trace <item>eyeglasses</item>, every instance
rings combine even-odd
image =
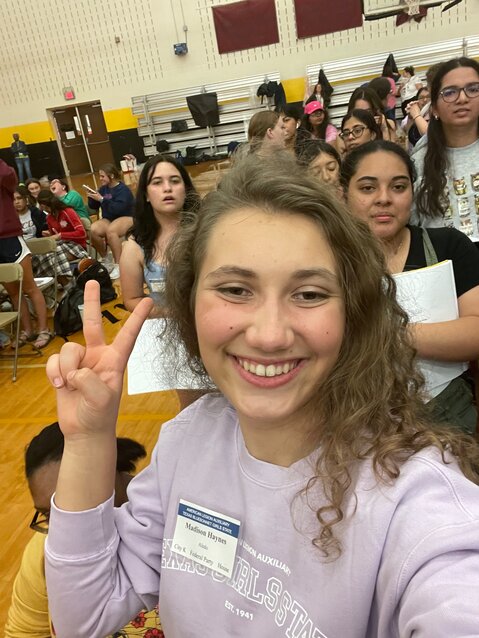
[[[48,533],[49,520],[50,512],[41,512],[36,510],[35,514],[31,522],[29,527],[33,530],[44,534]]]
[[[319,110],[312,112],[310,115],[310,117],[320,117],[324,115],[324,111],[320,110]]]
[[[364,132],[368,127],[364,125],[356,125],[349,129],[344,129],[341,133],[340,131],[339,136],[343,139],[347,138],[350,136],[352,136],[354,140],[362,136]]]
[[[456,102],[459,98],[461,91],[463,91],[468,98],[473,99],[479,97],[479,82],[475,82],[467,84],[463,87],[454,86],[450,86],[446,87],[439,92],[444,102],[449,103]]]

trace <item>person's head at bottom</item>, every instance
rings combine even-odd
[[[64,437],[57,422],[54,422],[41,430],[31,441],[25,451],[25,471],[29,489],[33,500],[35,511],[30,527],[36,531],[47,533],[51,499],[56,487],[64,446]],[[133,475],[137,461],[146,456],[145,448],[139,443],[129,438],[117,438],[117,456],[115,490],[115,506],[119,506],[127,501],[126,488]]]

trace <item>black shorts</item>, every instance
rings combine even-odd
[[[20,263],[30,252],[23,238],[21,237],[11,237],[9,238],[0,238],[0,263]]]

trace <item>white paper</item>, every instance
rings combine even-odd
[[[66,139],[72,140],[70,139],[75,139],[75,132],[73,131],[66,131],[65,133]]]
[[[397,286],[397,300],[407,314],[411,323],[433,323],[457,319],[459,315],[452,260],[447,260],[429,267],[404,272],[393,275]],[[419,367],[426,380],[426,389],[432,398],[443,390],[450,381],[459,376],[467,367],[466,363],[452,362],[446,362],[418,359]]]
[[[205,385],[192,373],[187,363],[187,357],[183,345],[179,343],[173,354],[166,348],[162,336],[167,319],[148,319],[143,325],[129,359],[127,368],[128,382],[128,395],[177,389],[205,389]]]
[[[48,277],[38,277],[34,278],[35,284],[36,282],[37,287],[42,288],[47,287],[45,286],[50,285],[54,282],[54,278],[50,276],[46,276]]]

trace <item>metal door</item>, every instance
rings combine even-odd
[[[63,156],[66,163],[65,167],[67,174],[94,173],[103,163],[114,162],[113,155],[100,101],[61,108],[50,109],[56,125],[58,139],[61,146]]]
[[[78,105],[78,112],[93,170],[96,172],[103,163],[114,163],[113,155],[105,122],[101,105],[99,101],[93,103]]]
[[[80,121],[75,107],[70,107],[61,109],[54,109],[52,112],[56,125],[57,132],[69,174],[87,173],[91,172],[91,168],[82,132]]]

